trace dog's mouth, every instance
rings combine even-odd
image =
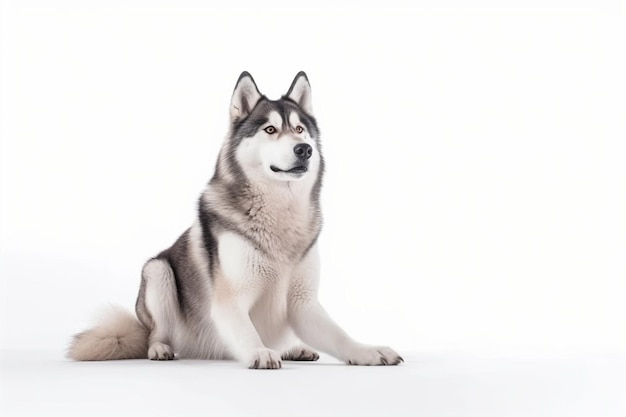
[[[295,166],[288,170],[283,170],[271,164],[270,169],[274,172],[280,173],[279,172],[291,174],[302,174],[307,173],[308,169],[307,167],[303,165]]]

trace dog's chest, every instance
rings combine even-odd
[[[319,222],[310,207],[293,204],[275,207],[262,206],[254,206],[250,209],[244,226],[248,235],[256,250],[260,251],[266,261],[292,264],[300,260],[315,238],[319,229]]]
[[[225,279],[230,283],[230,287],[237,292],[240,290],[246,292],[252,289],[256,292],[265,292],[268,288],[274,290],[286,287],[294,267],[292,263],[271,257],[259,249],[253,242],[241,235],[231,232],[225,232],[218,237],[218,245],[219,261],[223,279]]]

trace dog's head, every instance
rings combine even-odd
[[[224,156],[231,172],[244,175],[251,181],[299,181],[315,177],[319,174],[322,161],[319,143],[319,131],[312,113],[310,84],[305,73],[301,72],[297,74],[286,94],[278,100],[269,100],[260,93],[251,75],[243,71],[238,80],[232,97],[230,109],[231,124],[231,133],[227,143]]]

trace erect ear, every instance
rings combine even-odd
[[[294,101],[307,113],[311,115],[313,114],[312,104],[311,97],[311,88],[307,77],[304,71],[300,71],[296,76],[293,81],[286,95],[290,99]]]
[[[247,71],[243,71],[240,76],[235,87],[231,101],[230,111],[231,119],[234,122],[242,119],[248,116],[262,96],[257,87],[251,75]]]

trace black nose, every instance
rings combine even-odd
[[[313,151],[312,147],[308,144],[304,143],[300,143],[294,147],[294,152],[298,159],[303,160],[309,159],[312,155]]]

